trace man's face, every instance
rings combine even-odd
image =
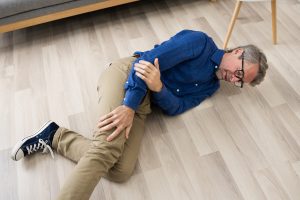
[[[254,64],[244,61],[242,60],[244,59],[239,59],[241,55],[242,57],[243,51],[243,49],[239,48],[241,49],[236,49],[229,53],[225,53],[223,57],[219,68],[217,72],[216,73],[217,77],[221,80],[224,80],[228,82],[234,83],[239,86],[243,84],[244,83],[249,83],[256,77],[258,70],[258,64]]]

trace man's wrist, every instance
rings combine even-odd
[[[161,91],[163,87],[163,85],[161,81],[160,84],[154,92],[158,92],[157,93]]]
[[[135,113],[135,110],[129,107],[130,106],[122,105],[125,109],[132,113]]]

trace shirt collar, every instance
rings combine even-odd
[[[211,57],[210,59],[212,59],[210,60],[216,64],[216,68],[219,68],[219,66],[223,57],[224,53],[225,53],[224,50],[218,49],[217,49]]]

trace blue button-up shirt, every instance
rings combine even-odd
[[[211,38],[204,33],[199,31],[184,30],[159,45],[155,45],[153,49],[145,52],[134,52],[140,56],[140,57],[133,62],[133,65],[141,60],[145,60],[154,63],[154,59],[158,58],[161,75],[161,80],[163,84],[163,89],[159,92],[151,92],[151,101],[162,109],[167,115],[176,115],[198,105],[206,98],[212,95],[219,87],[219,81],[214,73],[218,68],[224,55],[224,51],[217,48],[217,47]],[[147,86],[143,80],[136,76],[133,66],[124,87],[126,92],[123,104],[135,110],[137,109],[147,91]]]

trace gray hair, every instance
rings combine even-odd
[[[259,68],[258,73],[252,82],[250,82],[250,85],[253,86],[260,84],[263,81],[266,74],[266,70],[268,69],[268,65],[266,56],[265,55],[259,48],[254,45],[250,44],[250,45],[241,46],[231,49],[225,49],[226,54],[227,53],[231,52],[236,49],[241,48],[244,50],[244,60],[253,64],[259,64]],[[242,59],[242,56],[240,56],[239,59]]]

